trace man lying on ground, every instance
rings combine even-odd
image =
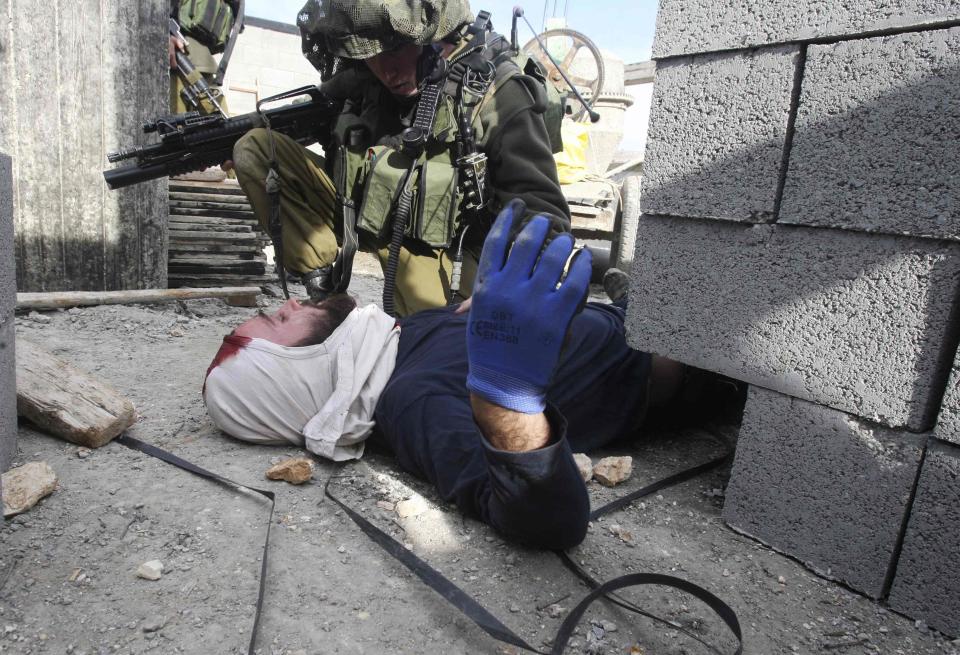
[[[316,305],[290,300],[274,314],[251,318],[227,336],[207,374],[203,398],[216,425],[236,438],[257,443],[293,443],[335,461],[360,457],[364,440],[371,434],[393,452],[402,468],[435,484],[441,496],[510,538],[538,547],[561,549],[576,545],[585,537],[589,510],[588,493],[571,454],[589,451],[636,432],[648,408],[672,396],[683,374],[681,364],[630,349],[625,340],[622,307],[585,302],[592,265],[588,251],[575,252],[572,237],[560,234],[544,247],[550,227],[548,219],[536,216],[511,243],[511,227],[524,213],[523,203],[514,201],[500,214],[484,245],[469,312],[446,308],[423,311],[396,322],[373,305],[357,309],[352,298],[340,293]]]

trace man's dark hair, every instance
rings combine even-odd
[[[356,307],[356,303],[352,297],[345,293],[341,293],[329,296],[322,304],[328,315],[318,319],[312,327],[311,332],[295,347],[301,347],[319,344],[326,340]]]

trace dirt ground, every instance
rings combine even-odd
[[[276,655],[335,653],[517,653],[489,637],[366,538],[322,493],[324,482],[333,475],[332,491],[449,577],[535,647],[548,645],[565,614],[587,591],[553,554],[516,547],[438,499],[429,486],[399,470],[388,455],[371,451],[360,462],[340,467],[320,460],[313,482],[297,487],[263,478],[272,461],[299,454],[296,449],[245,445],[218,432],[206,415],[199,393],[204,372],[225,333],[256,310],[228,307],[217,300],[164,305],[108,306],[18,316],[17,339],[30,339],[113,385],[135,403],[141,419],[128,433],[241,483],[276,491],[277,500],[258,653]],[[20,424],[18,462],[45,460],[59,475],[59,489],[32,510],[5,523],[0,540],[0,653],[106,654],[123,653],[245,653],[253,621],[268,503],[257,495],[231,491],[115,443],[88,453]],[[960,654],[959,644],[805,569],[802,565],[726,528],[720,514],[728,471],[717,471],[669,489],[596,522],[573,556],[598,579],[642,571],[677,575],[713,591],[735,609],[743,625],[745,653]],[[701,654],[712,650],[672,628],[598,603],[589,609],[567,653]],[[719,448],[704,432],[662,433],[611,454],[633,455],[634,476],[616,490],[588,484],[595,505],[717,454]],[[736,644],[720,621],[699,601],[659,588],[624,594],[641,606],[692,631],[722,653],[732,653]],[[380,282],[374,275],[358,274],[351,290],[364,301],[377,300]],[[135,577],[138,565],[153,558],[163,561],[164,574],[157,582]],[[423,500],[419,514],[400,518],[393,505],[409,497]],[[278,298],[263,298],[265,308],[278,306]]]

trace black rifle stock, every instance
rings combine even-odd
[[[125,148],[107,155],[111,164],[133,158],[137,163],[103,171],[104,179],[110,189],[117,189],[151,180],[205,169],[231,159],[234,145],[248,130],[266,126],[299,142],[307,144],[320,140],[328,131],[329,126],[340,111],[341,104],[333,100],[314,86],[306,86],[259,101],[258,107],[271,102],[309,95],[308,100],[228,118],[215,114],[204,116],[194,112],[163,117],[143,124],[144,133],[156,133],[161,137],[158,143]]]

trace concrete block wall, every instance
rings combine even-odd
[[[13,184],[11,158],[0,152],[0,474],[8,469],[16,454],[17,422],[16,402],[14,312],[16,298],[16,272],[14,260],[13,197]]]
[[[952,571],[960,542],[960,489],[956,484],[960,446],[960,190],[960,4],[953,0],[661,0],[654,51],[657,65],[647,146],[628,328],[634,346],[751,383],[723,514],[730,526],[803,561],[813,569],[955,635],[960,634],[960,580]]]
[[[7,74],[0,92],[0,149],[13,157],[17,279],[19,291],[96,290],[165,287],[167,282],[167,180],[141,184],[118,191],[108,191],[101,174],[108,167],[107,152],[146,141],[141,129],[144,119],[168,113],[169,85],[166,24],[170,4],[164,0],[57,0],[45,3],[43,12],[30,0],[9,0],[0,4],[0,61]]]
[[[257,100],[302,86],[320,84],[320,75],[301,53],[301,40],[298,29],[294,25],[248,18],[243,32],[239,38],[226,73],[223,86],[232,114],[238,114],[254,111]],[[296,15],[292,12],[288,20],[295,21]]]

